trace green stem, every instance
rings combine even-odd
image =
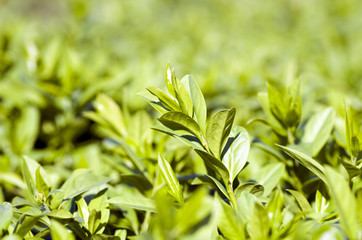
[[[144,220],[142,224],[140,232],[143,233],[147,231],[149,226],[149,220],[151,216],[151,212],[147,211],[149,212],[146,212]]]
[[[229,181],[227,185],[226,183],[226,188],[228,193],[230,197],[230,199],[232,206],[236,211],[237,209],[237,203],[235,195],[233,189],[232,185]]]
[[[295,143],[294,130],[290,128],[287,129],[287,134],[288,142],[289,144],[293,144]]]

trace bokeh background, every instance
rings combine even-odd
[[[69,176],[71,170],[80,167],[89,167],[98,172],[105,171],[99,163],[101,149],[98,144],[101,140],[94,129],[94,123],[82,116],[83,111],[92,110],[92,102],[98,93],[106,93],[131,113],[146,110],[151,117],[157,115],[137,93],[149,86],[164,87],[164,72],[168,62],[173,65],[179,78],[188,73],[192,74],[201,86],[211,113],[222,108],[237,107],[237,124],[247,127],[253,137],[263,135],[267,128],[257,125],[245,125],[249,119],[263,116],[257,97],[258,91],[266,91],[266,82],[284,87],[291,75],[302,79],[303,117],[327,105],[332,105],[343,119],[343,101],[348,98],[356,109],[362,110],[361,94],[362,60],[362,2],[358,0],[260,0],[256,1],[246,0],[231,1],[211,0],[205,1],[181,0],[66,0],[0,0],[0,161],[3,184],[20,184],[19,157],[26,153],[41,162],[49,171],[57,172],[60,168],[65,170],[54,175],[60,179]],[[9,199],[18,193],[5,193],[2,198]]]

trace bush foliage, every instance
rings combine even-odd
[[[362,110],[360,97],[362,72],[361,18],[362,4],[358,0],[314,1],[178,1],[159,0],[145,1],[90,0],[47,1],[43,0],[1,1],[0,17],[0,73],[0,237],[7,240],[26,239],[185,239],[345,239],[362,240],[362,137],[360,128]],[[169,61],[182,73],[195,72],[195,76],[178,77]]]

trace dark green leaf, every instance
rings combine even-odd
[[[160,122],[167,127],[173,130],[182,130],[186,131],[190,133],[196,137],[201,141],[202,141],[202,137],[200,128],[196,122],[190,117],[184,113],[171,111],[163,115],[159,119]]]
[[[230,200],[230,198],[225,187],[215,178],[209,175],[201,175],[203,176],[199,176],[196,178],[194,180],[191,184],[194,185],[205,183],[211,184],[214,188],[219,190],[224,196]]]
[[[229,173],[227,169],[223,163],[212,155],[202,150],[196,149],[194,149],[197,154],[202,158],[206,166],[214,171],[220,175],[223,180],[225,184],[228,184],[229,178]]]

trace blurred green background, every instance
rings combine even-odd
[[[81,115],[84,111],[92,109],[92,102],[98,93],[105,93],[132,113],[145,109],[152,115],[156,114],[137,93],[149,86],[163,86],[165,68],[168,62],[175,66],[177,77],[191,73],[202,87],[210,111],[235,106],[237,110],[237,124],[245,126],[248,119],[263,116],[257,98],[257,92],[266,90],[267,81],[283,86],[290,73],[302,79],[303,115],[307,115],[322,106],[331,105],[343,116],[343,100],[350,97],[355,108],[362,109],[360,100],[362,69],[362,2],[357,0],[290,0],[258,1],[244,0],[232,1],[210,0],[206,1],[134,0],[70,0],[66,1],[26,0],[0,0],[0,162],[2,171],[19,172],[19,156],[27,153],[49,167],[47,171],[57,171],[57,166],[70,170],[79,167],[89,167],[101,172],[97,165],[100,139],[92,123]],[[247,127],[252,136],[262,136],[267,128],[254,125]],[[6,175],[6,184],[19,180],[18,174],[11,179]],[[64,176],[70,173],[65,171]]]

